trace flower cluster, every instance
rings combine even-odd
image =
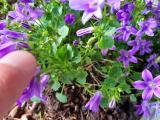
[[[0,45],[0,58],[9,53],[16,50],[24,48],[29,48],[29,45],[26,43],[27,39],[27,34],[14,31],[7,29],[7,22],[5,21],[0,21],[0,40],[1,38]]]
[[[148,106],[149,99],[150,101],[153,96],[154,95],[159,98],[160,98],[160,75],[154,78],[153,78],[152,74],[149,70],[145,69],[142,73],[142,79],[143,77],[144,81],[135,81],[133,84],[133,85],[136,89],[143,90],[144,90],[142,94],[142,97],[144,101],[143,102],[139,107],[138,105],[138,114],[142,114],[142,111],[146,117],[150,115],[149,109],[150,108],[146,106]]]
[[[122,41],[127,42],[127,45],[133,48],[130,51],[129,49],[129,53],[132,53],[132,56],[139,52],[139,55],[143,55],[147,53],[149,53],[148,54],[152,52],[152,48],[151,48],[153,45],[151,41],[147,40],[143,40],[142,38],[144,34],[149,35],[147,36],[152,36],[154,35],[154,31],[153,31],[157,26],[157,21],[153,18],[148,18],[148,20],[142,21],[137,24],[141,27],[140,28],[139,30],[135,27],[131,25],[130,21],[132,18],[131,13],[134,9],[134,7],[132,3],[126,3],[128,4],[124,5],[123,9],[118,11],[117,13],[117,17],[122,23],[122,27],[118,28],[116,32],[115,39],[119,41]],[[125,64],[129,64],[128,61],[130,61],[131,58],[132,57],[127,54],[120,52],[121,56],[118,60],[121,61],[123,61],[125,67],[127,67],[129,66]],[[134,35],[135,37],[135,39],[130,41],[128,41],[130,37],[130,35]],[[135,60],[134,59],[133,63],[137,63],[139,61]],[[125,56],[125,59],[122,59],[123,56]]]

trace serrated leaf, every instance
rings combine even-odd
[[[105,31],[104,35],[107,36],[113,37],[111,36],[115,33],[116,29],[115,27],[111,27],[111,28],[108,29],[110,30]]]
[[[138,80],[143,79],[141,77],[141,73],[139,72],[134,72],[133,77],[134,80]]]
[[[68,35],[69,31],[69,28],[65,25],[61,27],[58,29],[58,31],[59,35],[64,38]]]
[[[98,43],[98,45],[100,48],[101,49],[107,49],[112,48],[114,44],[114,39],[113,41],[112,37],[108,36],[104,36]]]
[[[79,71],[78,73],[77,71],[76,77],[77,77],[76,81],[81,84],[82,84],[86,83],[86,79],[87,75],[88,75],[86,71]]]
[[[61,93],[56,93],[56,97],[59,101],[63,103],[67,103],[67,96]]]
[[[107,98],[103,97],[101,101],[100,105],[103,109],[107,107],[108,103],[108,102]]]
[[[120,64],[117,63],[113,64],[113,65],[110,69],[108,74],[110,74],[108,75],[116,78],[121,76],[122,74],[122,70]]]
[[[115,79],[111,77],[109,77],[105,79],[103,83],[105,85],[111,87],[115,87],[116,83]]]
[[[135,95],[133,94],[130,95],[130,100],[133,102],[137,102],[137,99]]]
[[[71,84],[72,82],[75,78],[75,71],[69,70],[65,72],[64,72],[61,77],[61,82],[63,82],[65,84]]]
[[[50,87],[55,91],[57,91],[61,86],[59,82],[57,81]]]

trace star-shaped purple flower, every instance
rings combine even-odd
[[[107,2],[112,8],[111,9],[119,10],[120,8],[121,0],[107,0]]]
[[[122,36],[122,41],[127,41],[129,39],[130,35],[136,35],[137,31],[137,29],[135,27],[131,26],[123,26],[119,28],[116,30],[115,38],[118,36],[116,35],[120,36],[118,35]]]
[[[138,62],[136,57],[132,56],[135,54],[133,52],[129,50],[130,51],[122,50],[124,49],[120,50],[120,54],[122,55],[118,58],[118,61],[122,61],[124,65],[125,68],[129,67],[129,63],[132,62],[133,63],[137,63]]]
[[[152,68],[152,67],[158,70],[159,69],[159,65],[156,61],[156,60],[158,56],[157,54],[153,54],[147,59],[148,65],[147,63],[147,68]]]
[[[133,85],[136,89],[143,90],[144,90],[142,94],[142,98],[145,100],[150,100],[153,96],[153,94],[159,98],[160,98],[160,75],[154,78],[153,78],[152,74],[149,70],[145,69],[142,73],[142,77],[144,81],[135,81],[133,84]]]
[[[132,4],[134,3],[129,2],[125,4],[123,8],[124,11],[127,12],[131,13],[134,9],[136,7]]]
[[[148,101],[143,101],[141,105],[136,105],[136,110],[137,108],[136,114],[139,115],[143,114],[145,116],[143,117],[147,117],[150,116],[151,112],[150,114],[150,107]]]
[[[154,36],[154,32],[153,29],[157,27],[157,23],[155,19],[151,18],[149,18],[149,19],[145,21],[139,22],[139,26],[141,26],[141,28],[137,33],[138,36],[144,35],[142,34],[144,33],[149,36]]]
[[[104,0],[75,0],[77,1],[73,0],[69,0],[69,4],[70,8],[76,10],[80,11],[84,11],[82,18],[82,23],[84,24],[90,19],[91,19],[92,16],[94,16],[99,19],[103,18],[102,17],[102,11],[104,4]]]
[[[135,39],[137,40],[130,41],[129,40],[128,45],[134,47],[131,49],[135,52],[139,51],[140,53],[140,55],[144,55],[146,53],[151,53],[152,51],[151,46],[153,45],[151,41],[142,40],[140,39]]]
[[[129,12],[125,12],[124,10],[119,10],[116,14],[118,20],[121,21],[125,21],[127,23],[131,18],[131,16]]]
[[[33,9],[29,4],[21,5],[23,4],[16,4],[15,11],[11,11],[8,13],[8,17],[12,19],[13,22],[22,22],[20,23],[25,22],[25,23],[31,21],[32,21],[39,18],[43,15],[43,10],[38,8]]]

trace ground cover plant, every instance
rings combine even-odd
[[[160,60],[159,56],[160,46],[159,32],[160,24],[160,3],[155,0],[87,0],[18,0],[16,3],[10,6],[7,2],[2,1],[3,5],[2,12],[6,17],[0,21],[0,55],[1,59],[5,55],[13,51],[20,50],[27,50],[34,54],[38,62],[37,71],[33,79],[17,101],[17,106],[22,107],[25,102],[30,101],[34,103],[47,103],[47,97],[44,93],[46,87],[48,87],[54,91],[52,94],[56,99],[64,105],[76,98],[76,96],[71,99],[69,95],[70,93],[65,92],[67,88],[82,89],[84,95],[88,98],[80,103],[84,110],[96,113],[110,109],[112,110],[121,104],[123,100],[127,98],[133,104],[133,108],[137,116],[140,115],[145,119],[155,116],[152,109],[154,109],[154,113],[159,113],[160,84],[160,69],[159,64]],[[131,120],[135,120],[135,118],[130,118]],[[107,120],[109,118],[103,118]]]

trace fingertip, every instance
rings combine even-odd
[[[12,52],[3,57],[0,61],[0,64],[7,64],[12,66],[23,71],[24,72],[26,76],[33,76],[36,70],[36,66],[37,66],[35,57],[30,53],[26,51],[15,51],[13,52]]]
[[[0,61],[0,107],[0,119],[9,109],[16,101],[20,96],[25,88],[26,88],[30,81],[33,77],[36,71],[36,66],[37,66],[35,57],[30,53],[25,51],[16,51],[11,53],[10,53],[3,57]]]

